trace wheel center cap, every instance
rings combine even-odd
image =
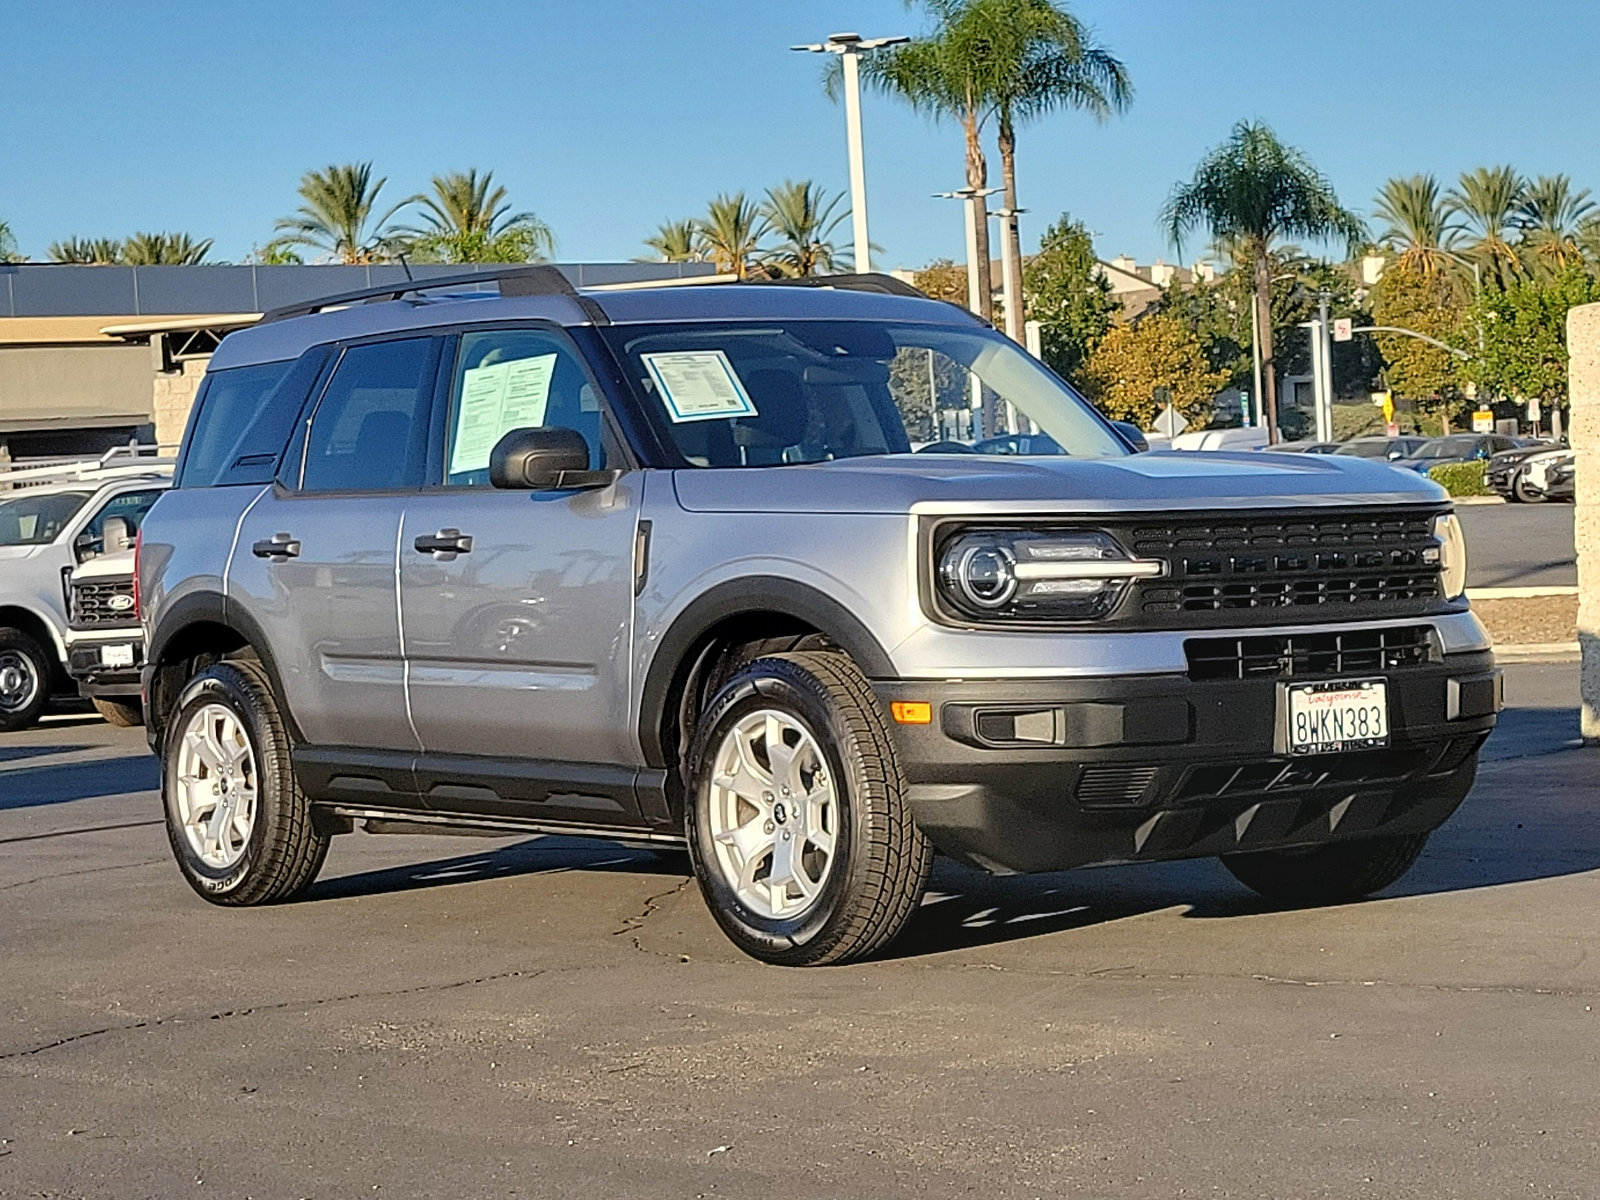
[[[787,809],[783,802],[780,801],[774,805],[774,819],[777,823],[781,824],[786,822],[788,815]]]

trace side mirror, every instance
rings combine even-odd
[[[560,490],[603,486],[616,479],[617,471],[589,471],[589,447],[582,435],[571,428],[553,426],[512,430],[501,437],[492,450],[489,464],[490,482],[495,488],[515,490]]]
[[[1137,425],[1126,421],[1111,421],[1112,425],[1127,443],[1137,452],[1148,452],[1149,444],[1144,434]]]
[[[1395,450],[1388,451],[1387,457],[1389,461],[1395,461],[1404,457],[1403,451]]]
[[[84,531],[76,536],[73,543],[76,558],[81,562],[91,555],[100,546],[100,539],[90,532]]]

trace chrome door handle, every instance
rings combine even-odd
[[[276,533],[272,538],[255,542],[252,547],[253,554],[257,557],[278,561],[285,561],[299,556],[301,552],[301,542],[287,533]]]
[[[440,529],[435,535],[419,535],[414,542],[414,547],[417,552],[431,554],[435,557],[447,561],[456,555],[472,552],[473,538],[453,528]]]

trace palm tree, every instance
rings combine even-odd
[[[474,168],[465,173],[453,172],[431,178],[432,192],[418,198],[423,223],[400,231],[409,237],[408,248],[425,261],[460,263],[526,262],[546,259],[554,250],[554,236],[548,225],[530,211],[509,213],[511,207],[505,187],[492,186],[492,170],[479,177]]]
[[[0,220],[0,263],[9,263],[21,260],[17,250],[17,244],[12,230],[7,222]]]
[[[1588,189],[1574,191],[1569,177],[1563,173],[1551,176],[1540,176],[1528,186],[1518,215],[1524,240],[1537,258],[1551,266],[1561,268],[1581,261],[1582,253],[1577,237],[1585,224],[1596,215],[1596,206]]]
[[[1331,184],[1299,149],[1283,145],[1265,124],[1240,121],[1227,140],[1204,157],[1189,182],[1176,185],[1160,217],[1168,235],[1178,247],[1189,230],[1202,227],[1212,237],[1237,243],[1252,265],[1254,299],[1261,336],[1265,406],[1270,437],[1277,437],[1277,392],[1270,307],[1273,239],[1294,236],[1318,240],[1341,239],[1352,252],[1366,237],[1366,227],[1359,217],[1341,206]]]
[[[1489,168],[1480,167],[1459,177],[1458,186],[1447,193],[1446,202],[1453,213],[1461,216],[1475,239],[1468,247],[1469,252],[1478,259],[1489,275],[1503,286],[1521,270],[1518,256],[1509,239],[1518,227],[1519,215],[1527,195],[1527,181],[1510,165]]]
[[[766,262],[784,276],[801,277],[830,273],[849,266],[849,256],[841,251],[831,239],[839,226],[849,215],[849,211],[834,213],[844,198],[838,195],[832,197],[809,181],[787,181],[779,187],[768,189],[760,213],[779,242],[767,253]]]
[[[167,265],[193,266],[202,262],[213,243],[213,239],[194,240],[188,233],[140,233],[135,234],[122,244],[120,262],[136,266]]]
[[[1442,196],[1437,179],[1431,175],[1390,178],[1383,186],[1374,203],[1375,216],[1387,223],[1378,239],[1381,245],[1398,253],[1398,265],[1404,269],[1431,276],[1448,270],[1454,260],[1442,251],[1452,248],[1463,227],[1453,219],[1454,211]]]
[[[719,195],[710,203],[707,216],[696,225],[707,258],[715,264],[720,272],[732,273],[742,280],[746,277],[752,260],[757,254],[760,240],[767,231],[767,224],[756,204],[746,199],[745,192]]]
[[[387,179],[371,180],[371,162],[357,164],[331,165],[321,171],[313,170],[304,174],[297,190],[304,202],[294,215],[278,220],[275,227],[281,234],[275,243],[290,246],[304,246],[320,250],[345,265],[369,263],[391,258],[393,231],[388,224],[397,212],[417,198],[406,198],[374,218],[377,197]]]
[[[705,253],[698,222],[690,219],[679,221],[669,221],[662,224],[656,234],[644,239],[644,244],[656,252],[654,256],[648,256],[640,261],[689,262],[704,261]]]
[[[112,265],[121,261],[122,243],[117,239],[83,239],[71,237],[63,241],[52,242],[46,252],[53,262],[92,265]]]

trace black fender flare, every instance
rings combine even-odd
[[[673,686],[690,666],[691,652],[712,628],[728,618],[746,615],[773,615],[793,618],[817,630],[848,653],[869,679],[891,679],[899,677],[887,653],[862,621],[837,600],[810,585],[782,577],[754,576],[720,583],[695,599],[678,615],[661,639],[646,669],[637,730],[647,764],[658,768],[671,767],[661,735]]]

